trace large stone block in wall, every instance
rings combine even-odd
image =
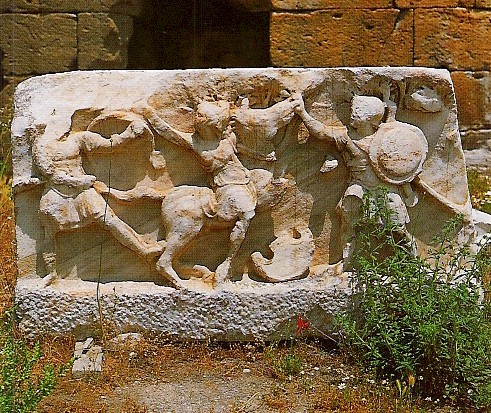
[[[30,0],[0,0],[0,12],[33,13],[38,13],[42,12],[46,13],[55,13],[66,12],[70,13],[89,12],[104,12],[117,13],[135,16],[140,14],[143,10],[145,4],[145,0],[38,0],[34,1]]]
[[[0,122],[10,122],[13,112],[13,101],[14,91],[17,85],[22,81],[26,79],[24,76],[23,78],[6,76],[1,79],[0,88]],[[4,162],[10,158],[11,147],[10,130],[2,128],[0,130],[0,159]]]
[[[491,77],[489,71],[472,72],[460,71],[456,71],[451,74],[454,85],[459,112],[459,122],[461,130],[472,129],[481,129],[491,127]]]
[[[306,1],[292,0],[271,0],[271,5],[274,10],[309,10],[332,9],[351,9],[355,8],[364,9],[393,8],[393,0],[338,0],[310,0]]]
[[[133,32],[133,21],[132,17],[123,15],[100,13],[80,13],[78,17],[78,68],[83,70],[88,69],[122,69],[126,68],[128,60],[128,46],[129,40]]]
[[[0,92],[0,108],[13,107],[13,98],[15,89],[19,83],[27,79],[26,75],[23,77],[3,76],[2,80]]]
[[[452,84],[448,71],[416,68],[344,68],[340,69],[234,69],[229,70],[77,72],[32,78],[19,85],[16,94],[16,113],[12,125],[14,178],[19,274],[16,297],[20,326],[26,333],[73,333],[82,337],[98,327],[99,315],[119,331],[151,330],[179,339],[210,338],[233,340],[291,336],[297,316],[306,317],[320,330],[328,330],[333,315],[344,305],[349,290],[346,274],[353,257],[353,237],[363,195],[383,186],[400,238],[415,240],[421,255],[452,215],[464,214],[462,233],[472,231],[471,212]]]
[[[18,76],[29,74],[39,74],[72,70],[77,68],[77,16],[70,14],[63,14],[36,15],[22,14],[0,14],[0,25],[2,32],[0,39],[0,49],[4,74],[14,74]]]
[[[457,103],[459,110],[459,123],[462,133],[462,142],[466,159],[466,163],[468,167],[484,169],[491,168],[491,77],[489,71],[472,72],[470,71],[456,71],[451,74],[455,90]]]
[[[272,6],[271,5],[271,0],[229,0],[234,4],[239,5],[239,7],[242,7],[249,11],[254,12],[261,12],[270,11]]]
[[[474,0],[395,0],[396,7],[401,8],[423,8],[446,7],[474,7]]]
[[[467,167],[483,170],[487,170],[491,169],[491,129],[479,129],[477,130],[467,130],[462,132],[462,145],[463,145],[466,162]]]
[[[469,10],[461,8],[453,9],[416,9],[414,21],[415,38],[414,43],[414,63],[421,66],[440,67],[457,70],[489,70],[491,63],[491,26],[489,22],[491,18],[491,11],[479,10]]]
[[[412,11],[401,11],[393,9],[380,9],[376,10],[356,9],[349,10],[339,9],[307,13],[272,13],[270,26],[271,58],[273,65],[294,67],[301,66],[317,67],[322,66],[355,66],[362,62],[366,65],[394,65],[399,66],[412,65],[413,49],[413,20]]]

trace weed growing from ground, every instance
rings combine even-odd
[[[16,337],[14,331],[13,310],[8,310],[1,321],[0,332],[0,413],[27,413],[35,410],[42,399],[52,393],[60,376],[64,374],[70,363],[57,368],[50,364],[39,365],[42,355],[39,342],[32,346],[28,346],[25,340]]]
[[[288,352],[280,357],[277,361],[276,366],[277,370],[278,370],[286,376],[288,377],[295,376],[299,374],[302,368],[302,361],[301,357],[293,352]]]
[[[456,217],[447,224],[439,238],[435,240],[435,247],[429,259],[422,260],[414,252],[412,241],[396,236],[398,229],[392,221],[386,193],[381,189],[364,197],[362,216],[357,226],[352,278],[353,286],[353,299],[345,314],[339,318],[342,346],[347,352],[380,377],[389,378],[398,383],[401,396],[414,392],[421,396],[440,400],[447,399],[479,408],[491,408],[491,307],[488,301],[482,301],[480,288],[482,273],[489,270],[490,258],[484,254],[471,255],[468,246],[458,247],[452,242],[456,231],[461,227],[463,217]]]
[[[13,106],[10,101],[8,104],[0,108],[0,177],[6,176],[11,177],[12,170],[11,159],[11,149],[10,126],[13,114]]]
[[[0,175],[0,316],[1,318],[5,310],[13,305],[14,297],[14,289],[16,277],[15,248],[14,237],[13,205],[11,198],[11,188],[10,181]]]
[[[273,375],[280,378],[286,378],[290,379],[295,376],[296,376],[301,372],[303,361],[301,356],[297,352],[293,342],[288,348],[281,348],[280,343],[271,343],[266,352],[266,358],[271,366]]]

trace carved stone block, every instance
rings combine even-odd
[[[320,331],[328,329],[333,314],[344,305],[348,290],[346,274],[353,254],[352,240],[363,194],[383,186],[400,235],[415,241],[421,255],[448,219],[457,213],[465,215],[461,235],[472,230],[471,211],[453,89],[448,71],[417,68],[344,68],[340,69],[233,69],[227,70],[76,72],[31,78],[19,85],[16,94],[16,112],[12,127],[19,272],[16,298],[21,328],[32,335],[45,331],[86,336],[96,329],[100,318],[122,331],[153,330],[179,339],[212,338],[235,340],[292,335],[297,316],[307,317]]]

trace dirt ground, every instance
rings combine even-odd
[[[169,412],[260,412],[283,411],[302,412],[313,411],[314,403],[311,397],[316,386],[339,383],[348,372],[335,370],[327,376],[327,367],[320,369],[319,362],[333,364],[336,357],[307,344],[288,348],[275,346],[210,344],[160,344],[148,341],[135,347],[115,352],[106,352],[106,361],[102,374],[81,380],[63,379],[57,391],[42,404],[41,412],[78,411],[120,412],[125,411]],[[296,364],[289,367],[292,371],[284,372],[279,365],[281,358],[289,355]],[[303,360],[312,356],[315,360]]]
[[[47,413],[62,412],[77,413],[81,412],[120,413],[178,413],[299,412],[454,412],[450,409],[441,409],[431,401],[413,401],[410,396],[400,397],[394,385],[385,382],[377,383],[344,360],[329,343],[298,340],[293,343],[270,344],[182,343],[163,343],[153,338],[140,343],[136,347],[107,352],[103,372],[99,375],[77,380],[71,379],[69,374],[61,380],[55,392],[42,402],[39,411]],[[65,352],[68,347],[64,342],[56,356],[51,353],[51,359],[65,360],[70,355]]]

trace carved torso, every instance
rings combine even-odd
[[[236,150],[234,144],[230,139],[224,137],[219,143],[217,148],[212,150],[205,150],[200,153],[200,157],[206,170],[212,174],[214,186],[221,187],[229,184],[240,185],[244,185],[250,183],[250,175],[248,170],[241,163],[236,154]]]

